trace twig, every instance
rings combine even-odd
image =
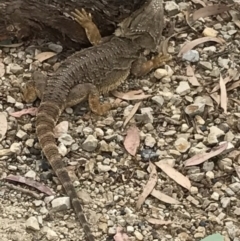
[[[26,189],[23,188],[18,186],[15,186],[12,184],[4,182],[6,183],[2,184],[10,188],[11,189],[18,191],[19,191],[26,194],[31,196],[39,200],[40,198],[41,200],[41,196],[36,193],[36,192]]]

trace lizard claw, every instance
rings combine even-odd
[[[92,22],[92,17],[91,13],[87,13],[85,9],[82,8],[81,11],[77,9],[75,9],[75,12],[71,12],[72,15],[75,19],[81,26],[85,27],[87,24]]]
[[[92,45],[96,45],[100,43],[101,41],[101,36],[99,31],[97,27],[93,22],[91,13],[87,13],[85,9],[82,8],[81,10],[75,9],[75,12],[71,12],[71,14],[74,18],[76,22],[77,22],[84,28],[88,39]]]
[[[119,107],[119,106],[122,101],[122,99],[118,99],[120,98],[116,99],[112,104],[112,108],[116,108]]]

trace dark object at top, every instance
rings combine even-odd
[[[130,0],[126,1],[120,0],[74,0],[11,0],[0,0],[0,41],[8,38],[12,36],[16,36],[19,38],[25,38],[31,36],[40,37],[44,37],[52,41],[61,41],[64,46],[65,47],[77,49],[88,46],[89,42],[84,31],[69,15],[73,10],[84,8],[93,15],[93,18],[99,29],[102,36],[106,36],[111,35],[116,28],[117,24],[127,17],[133,12],[138,9],[144,4],[145,0]]]

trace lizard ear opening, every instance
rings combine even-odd
[[[145,4],[138,10],[132,13],[129,17],[124,20],[119,24],[119,28],[117,31],[117,35],[123,37],[131,39],[137,44],[143,48],[148,49],[152,51],[156,51],[156,46],[160,45],[162,33],[164,25],[164,12],[162,0],[147,0]]]

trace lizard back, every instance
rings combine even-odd
[[[59,179],[71,201],[72,205],[79,220],[83,227],[87,241],[95,241],[94,237],[91,232],[89,225],[84,215],[81,203],[78,197],[67,171],[64,166],[61,155],[59,154],[53,131],[59,117],[66,106],[66,101],[71,90],[77,85],[82,84],[82,88],[80,99],[84,99],[88,96],[84,91],[85,86],[90,83],[95,86],[100,93],[105,93],[115,88],[125,80],[130,73],[133,62],[138,59],[142,52],[143,48],[147,47],[152,50],[155,50],[160,40],[163,22],[160,21],[162,13],[162,0],[147,0],[145,6],[141,10],[133,14],[122,26],[122,37],[113,36],[108,42],[83,50],[74,54],[65,60],[55,74],[49,80],[43,95],[36,119],[36,131],[40,144],[45,155]],[[151,20],[156,22],[150,24]]]

